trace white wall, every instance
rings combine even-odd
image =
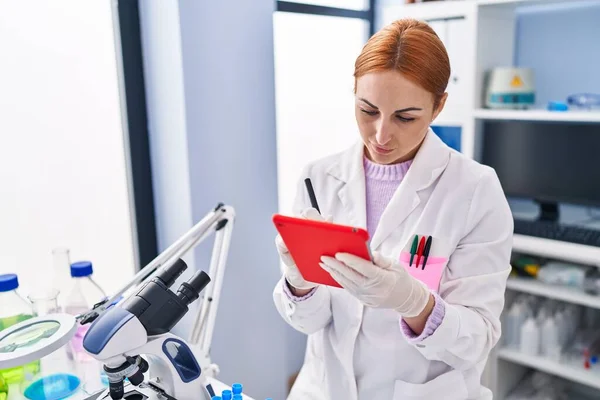
[[[96,279],[105,290],[114,292],[134,271],[135,255],[124,141],[112,20],[111,1],[84,2],[77,0],[64,0],[60,2],[0,0],[0,191],[0,273],[17,272],[25,285],[47,282],[51,271],[51,250],[56,246],[66,246],[72,250],[72,260],[87,259],[94,263]]]
[[[191,193],[192,183],[190,179],[189,165],[184,82],[181,49],[181,36],[179,20],[179,6],[176,0],[146,0],[140,3],[140,23],[141,27],[149,130],[157,236],[159,253],[163,251],[199,221],[193,221],[192,212]],[[199,301],[190,305],[190,310],[172,331],[187,339],[191,325],[199,310]],[[177,288],[182,281],[187,281],[196,269],[194,252],[189,252],[182,257],[188,266],[188,270],[184,273],[172,288]]]
[[[277,178],[272,27],[273,2],[242,1],[205,3],[193,0],[152,0],[142,4],[141,15],[151,135],[151,145],[160,247],[176,237],[184,228],[201,219],[220,201],[235,207],[237,215],[212,346],[212,358],[221,368],[220,379],[228,383],[243,382],[246,392],[256,398],[285,399],[287,379],[295,370],[289,367],[288,351],[294,347],[293,332],[278,315],[272,302],[272,290],[279,277],[279,264],[274,242],[275,232],[270,219],[277,210]],[[195,269],[207,270],[212,246],[212,238],[195,251]],[[176,331],[186,336],[190,320],[188,315]],[[165,160],[176,164],[164,165]]]
[[[155,192],[155,202],[157,233],[159,252],[166,248],[193,226],[192,217],[187,136],[185,116],[185,105],[181,51],[181,41],[179,25],[179,9],[177,1],[147,0],[140,3],[140,21],[141,25],[147,102],[151,157],[153,164],[153,185]],[[193,255],[187,255],[186,261],[191,268]]]

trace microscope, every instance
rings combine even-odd
[[[83,346],[87,353],[101,362],[109,382],[109,388],[87,398],[91,400],[114,399],[144,400],[148,399],[183,400],[210,400],[215,394],[209,380],[218,373],[218,367],[210,362],[209,350],[234,217],[233,208],[219,204],[212,212],[137,274],[132,281],[111,298],[97,305],[90,311],[78,317],[81,324],[93,322],[83,340]],[[216,236],[209,273],[199,271],[186,281],[180,284],[176,293],[170,289],[188,266],[180,257],[214,231]],[[188,342],[170,332],[188,311],[190,305],[207,289]],[[135,286],[134,293],[119,301],[127,291]]]

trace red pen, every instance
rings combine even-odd
[[[420,260],[423,254],[426,239],[424,235],[423,237],[421,237],[418,248],[417,253],[416,267],[418,268]]]

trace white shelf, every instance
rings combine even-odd
[[[507,282],[507,288],[516,291],[558,300],[566,302],[585,306],[593,308],[600,309],[600,296],[591,295],[574,288],[566,286],[549,285],[532,278],[510,277]]]
[[[588,3],[593,4],[594,0],[580,0],[576,1],[572,0],[447,0],[445,1],[435,1],[406,4],[402,3],[395,5],[386,6],[386,9],[389,13],[395,11],[395,17],[409,16],[427,20],[436,19],[450,19],[463,17],[470,14],[471,11],[478,8],[497,7],[515,9],[521,6],[536,6],[534,5],[548,6],[564,4],[566,6],[571,7]],[[383,18],[383,26],[392,21],[390,18]]]
[[[477,7],[477,2],[472,0],[456,0],[454,1],[439,1],[416,3],[406,4],[402,3],[395,5],[386,7],[389,14],[395,14],[393,19],[400,17],[412,17],[425,20],[449,18],[460,18],[468,14]],[[383,19],[384,25],[392,21],[392,19]]]
[[[540,371],[575,382],[589,386],[593,388],[600,389],[600,371],[596,370],[587,370],[582,367],[580,367],[559,362],[542,357],[523,354],[517,350],[507,349],[499,349],[497,353],[498,358],[535,369]]]
[[[550,258],[557,259],[590,265],[600,266],[600,247],[589,246],[535,237],[516,234],[513,237],[513,250],[519,252]]]
[[[479,6],[498,5],[502,5],[506,4],[510,5],[521,6],[541,4],[545,5],[550,4],[557,4],[566,3],[568,4],[574,1],[572,0],[475,0]],[[466,1],[464,0],[457,0],[460,1]],[[594,0],[587,0],[592,1]]]
[[[473,113],[474,118],[485,120],[505,120],[528,121],[568,122],[577,122],[600,123],[600,111],[574,111],[556,112],[544,110],[503,110],[481,109],[476,109]]]

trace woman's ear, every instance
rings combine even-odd
[[[448,94],[446,91],[441,98],[437,107],[433,115],[432,121],[435,120],[440,113],[443,109],[445,105],[446,99],[447,101]]]

